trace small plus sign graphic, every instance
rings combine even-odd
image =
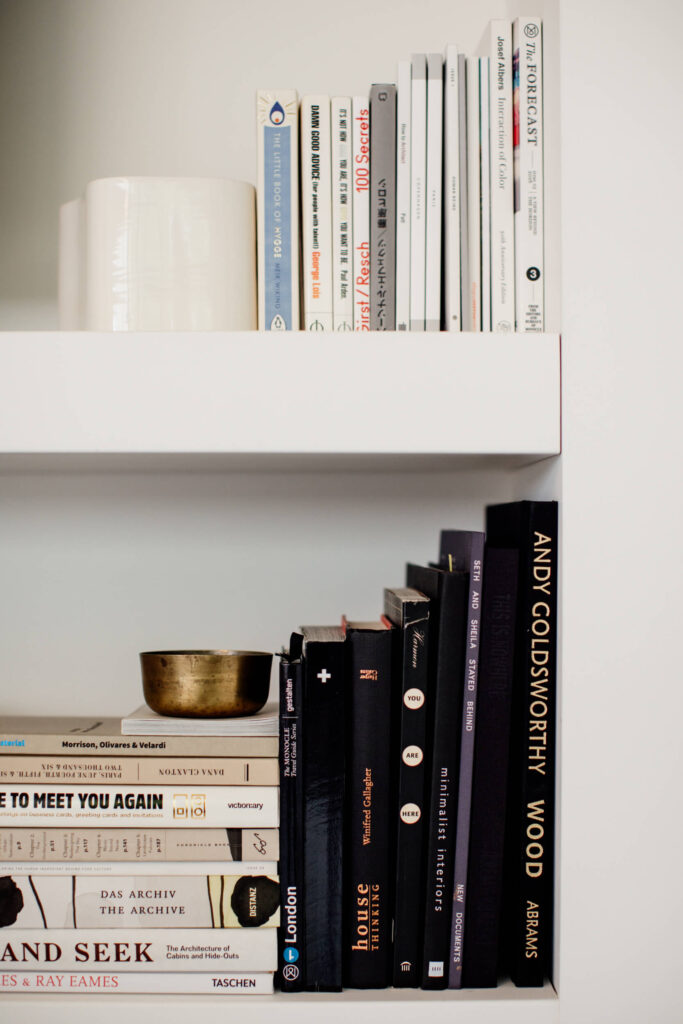
[[[328,669],[323,668],[322,671],[317,674],[317,678],[321,680],[324,684],[331,678],[331,674],[326,670]]]

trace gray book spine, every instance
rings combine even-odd
[[[370,95],[370,330],[395,331],[396,174],[396,86],[382,84],[372,86]]]

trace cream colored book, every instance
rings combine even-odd
[[[259,785],[274,786],[279,784],[279,770],[277,758],[246,758],[92,757],[76,757],[60,756],[49,758],[36,756],[6,755],[0,758],[0,784],[25,783],[30,784],[49,783],[73,785],[89,783],[159,785]]]
[[[122,733],[121,718],[88,716],[75,717],[69,716],[4,716],[0,722],[0,761],[3,754],[48,754],[94,755],[111,754],[144,757],[170,756],[223,757],[276,757],[278,753],[277,730],[270,732],[260,731],[251,735],[190,735],[160,734],[157,719],[161,718],[144,705],[135,715],[137,721],[154,723],[155,732],[137,732],[131,737]],[[273,705],[266,714],[272,714]]]

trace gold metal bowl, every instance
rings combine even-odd
[[[268,697],[273,654],[265,652],[222,650],[144,652],[140,654],[144,697],[149,707],[160,714],[175,717],[236,717],[254,714],[264,706]]]

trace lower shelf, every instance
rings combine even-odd
[[[559,1024],[560,1001],[551,985],[539,990],[518,989],[509,983],[492,990],[472,990],[455,993],[390,990],[375,992],[349,991],[339,994],[316,994],[259,996],[129,996],[123,995],[45,996],[10,994],[1,996],[0,1001],[7,1007],[13,1024],[90,1024],[95,1012],[98,1024],[120,1024],[123,1015],[128,1024],[146,1021],[151,1013],[163,1011],[164,1024],[185,1024],[194,1007],[200,1007],[202,1024],[217,1024],[225,1020],[226,1004],[241,1023],[296,1024],[303,1022],[331,1024],[347,1024],[351,1015],[355,1024],[386,1022],[393,1024],[414,1024],[417,1019],[428,1016],[429,1024],[501,1024]]]

